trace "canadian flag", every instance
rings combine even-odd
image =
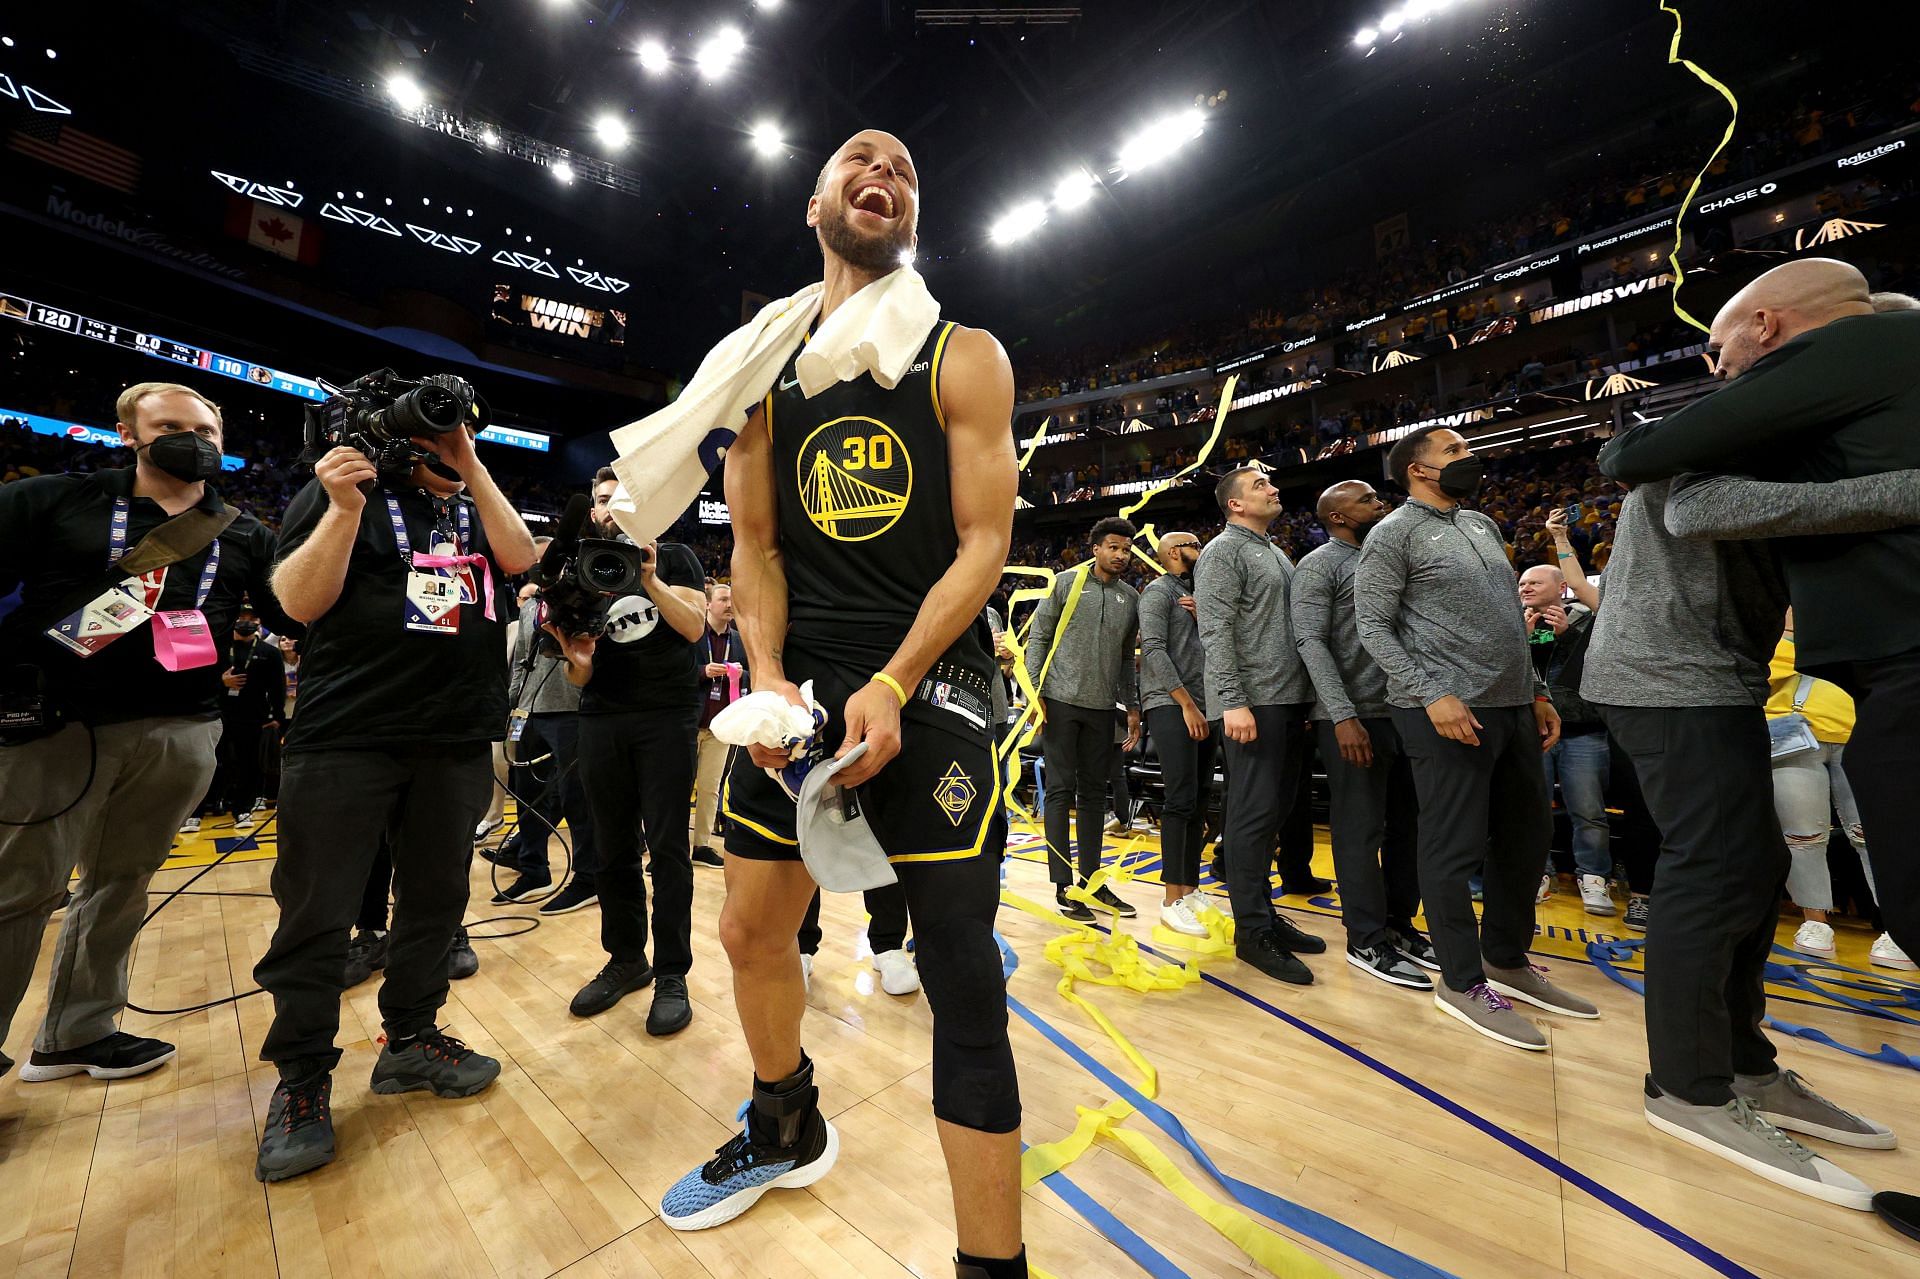
[[[286,208],[233,195],[229,200],[226,232],[259,248],[308,265],[316,263],[319,256],[321,234],[318,225],[311,226],[300,216]]]

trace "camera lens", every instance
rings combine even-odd
[[[582,548],[577,563],[577,572],[581,581],[591,589],[607,595],[621,594],[630,590],[638,580],[638,566],[631,548],[614,545]]]
[[[430,382],[400,396],[380,414],[382,426],[393,436],[436,435],[449,432],[460,427],[466,403],[452,388]]]

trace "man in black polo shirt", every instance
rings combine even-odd
[[[656,981],[656,967],[647,963],[647,895],[641,865],[642,839],[651,855],[654,964],[657,965],[657,982],[646,1030],[653,1035],[673,1034],[691,1021],[685,974],[691,969],[691,908],[694,889],[687,809],[694,779],[702,688],[695,644],[706,631],[704,573],[690,549],[675,543],[648,547],[640,592],[613,601],[603,637],[561,637],[569,664],[567,679],[581,687],[579,756],[581,778],[594,814],[603,946],[610,958],[601,971],[578,991],[570,1010],[577,1016],[592,1016],[613,1007],[624,995]],[[610,467],[595,476],[593,522],[601,537],[622,537],[608,507],[619,482]]]
[[[308,625],[298,707],[286,740],[279,810],[279,853],[271,883],[282,916],[254,978],[274,997],[275,1015],[260,1052],[282,1075],[269,1107],[255,1175],[263,1181],[284,1180],[332,1161],[334,1148],[329,1101],[350,932],[382,836],[391,841],[396,904],[379,1004],[386,1034],[370,1083],[381,1094],[430,1089],[438,1096],[469,1096],[489,1086],[500,1067],[435,1026],[448,989],[448,956],[468,902],[472,830],[486,807],[492,783],[490,742],[502,737],[507,718],[506,576],[529,569],[535,558],[531,536],[474,452],[470,428],[414,440],[417,455],[408,474],[384,473],[355,448],[334,448],[317,462],[314,478],[288,507],[272,585],[287,613]]]
[[[219,474],[223,429],[219,409],[190,387],[143,382],[128,388],[117,401],[120,436],[136,451],[132,467],[28,478],[0,488],[0,597],[20,587],[21,603],[0,624],[0,713],[22,710],[40,691],[63,706],[69,723],[51,735],[0,747],[0,1008],[0,1043],[27,989],[49,915],[62,899],[76,862],[82,880],[56,943],[46,1016],[21,1077],[33,1082],[82,1073],[109,1079],[141,1074],[174,1057],[174,1045],[114,1030],[126,998],[128,953],[148,906],[147,885],[214,772],[221,688],[218,637],[229,633],[244,595],[279,618],[266,585],[274,536],[254,518],[226,506],[208,481]],[[195,510],[231,520],[213,541],[174,563],[136,577],[109,570],[170,518]],[[57,641],[46,633],[111,591],[114,610],[131,625],[104,644]],[[0,1054],[0,1075],[13,1064]]]

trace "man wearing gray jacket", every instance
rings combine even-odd
[[[1411,432],[1390,449],[1387,468],[1411,499],[1374,527],[1357,559],[1355,597],[1361,642],[1387,674],[1392,717],[1412,764],[1420,802],[1418,852],[1420,888],[1443,979],[1434,990],[1440,1010],[1497,1041],[1532,1051],[1546,1051],[1547,1039],[1509,1000],[1576,1017],[1597,1017],[1594,1005],[1551,984],[1526,956],[1534,932],[1534,896],[1551,836],[1550,804],[1539,754],[1559,739],[1559,719],[1531,664],[1515,575],[1501,533],[1492,520],[1459,504],[1477,493],[1485,468],[1458,432],[1432,426]],[[1484,860],[1484,914],[1476,924],[1468,880]]]
[[[1050,879],[1056,886],[1056,900],[1063,916],[1084,922],[1095,918],[1087,904],[1068,898],[1067,886],[1084,882],[1100,867],[1106,789],[1113,762],[1115,708],[1125,706],[1129,731],[1120,750],[1131,750],[1139,740],[1141,721],[1134,654],[1138,630],[1138,592],[1119,578],[1131,562],[1135,528],[1125,519],[1109,517],[1096,522],[1090,533],[1091,563],[1083,570],[1060,574],[1033,616],[1025,658],[1041,694],[1045,788],[1044,818]],[[1094,897],[1123,916],[1134,916],[1136,909],[1103,884]],[[1071,855],[1069,814],[1077,814],[1078,860]]]
[[[1410,763],[1390,716],[1386,675],[1360,642],[1354,603],[1354,567],[1365,539],[1390,509],[1370,484],[1353,479],[1332,486],[1320,496],[1316,512],[1330,540],[1301,558],[1292,584],[1291,611],[1297,646],[1318,695],[1311,714],[1327,773],[1330,796],[1329,826],[1349,963],[1383,982],[1419,990],[1432,990],[1433,982],[1422,969],[1439,970],[1433,947],[1412,925],[1420,902],[1416,842],[1418,803]]]
[[[1201,552],[1200,540],[1189,532],[1169,532],[1161,537],[1155,553],[1165,571],[1142,591],[1139,606],[1141,691],[1144,716],[1160,766],[1163,786],[1162,831],[1162,878],[1164,894],[1159,921],[1173,931],[1190,936],[1208,936],[1208,929],[1197,918],[1199,860],[1218,737],[1203,711],[1205,654],[1200,640],[1193,589],[1193,568]]]
[[[1250,466],[1230,471],[1216,486],[1216,498],[1227,524],[1196,561],[1194,591],[1200,635],[1205,652],[1207,717],[1221,722],[1230,777],[1224,815],[1223,849],[1236,928],[1236,956],[1268,975],[1291,984],[1310,984],[1314,976],[1296,954],[1324,952],[1327,943],[1279,916],[1273,905],[1269,874],[1278,835],[1294,797],[1304,759],[1312,687],[1296,647],[1288,608],[1294,565],[1270,540],[1267,531],[1282,509],[1278,495],[1264,470]]]

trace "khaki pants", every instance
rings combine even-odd
[[[709,729],[701,728],[697,737],[696,797],[692,843],[694,847],[717,847],[713,833],[717,812],[719,789],[730,746],[715,737]]]
[[[129,952],[148,907],[147,884],[165,860],[179,826],[205,793],[213,773],[220,721],[164,716],[108,725],[92,729],[93,778],[89,785],[89,729],[75,724],[45,739],[0,750],[0,815],[17,822],[60,809],[86,788],[78,803],[56,819],[29,826],[0,826],[0,1042],[25,995],[48,919],[65,892],[70,871],[77,867],[81,880],[62,924],[53,959],[46,1016],[33,1047],[53,1053],[81,1047],[113,1034],[126,1001]]]

